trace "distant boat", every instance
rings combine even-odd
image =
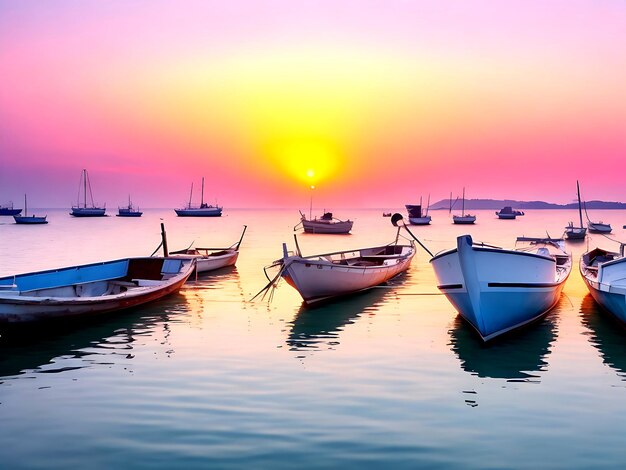
[[[13,216],[16,224],[32,225],[39,224],[48,224],[47,216],[36,216],[34,215],[28,216],[27,207],[27,199],[25,193],[24,198],[24,216],[20,216],[16,215]]]
[[[495,212],[499,219],[510,220],[516,219],[517,216],[523,216],[524,212],[516,210],[513,210],[511,206],[505,206],[499,211]]]
[[[61,321],[66,318],[89,317],[93,315],[135,307],[163,297],[178,290],[193,272],[195,260],[155,257],[153,258],[131,258],[8,276],[0,279],[0,324],[12,324],[45,321]]]
[[[302,212],[300,212],[301,218],[301,222],[294,227],[294,231],[298,229],[301,225],[305,233],[326,234],[348,234],[351,230],[353,226],[353,221],[349,220],[342,220],[335,218],[331,212],[325,212],[320,218],[308,219],[306,217]]]
[[[193,183],[192,182],[189,201],[186,207],[179,209],[175,209],[176,215],[183,217],[218,217],[222,215],[223,208],[216,205],[215,206],[206,204],[203,199],[204,191],[204,178],[203,176],[202,181],[201,202],[199,207],[192,206]]]
[[[587,212],[586,203],[584,205],[585,215],[587,219],[587,227],[590,233],[597,233],[601,234],[606,233],[611,233],[612,229],[610,224],[604,223],[602,221],[596,222],[591,221]]]
[[[390,212],[383,212],[383,217],[391,217],[392,213]]]
[[[438,281],[438,287],[446,296],[463,318],[474,327],[484,341],[491,339],[536,320],[545,314],[557,303],[565,282],[571,271],[571,256],[564,251],[563,240],[524,238],[519,241],[531,241],[530,247],[510,250],[474,243],[470,235],[464,235],[457,238],[457,247],[438,254],[430,260]]]
[[[413,225],[429,225],[431,222],[431,217],[428,213],[429,208],[430,194],[428,200],[426,211],[422,211],[421,196],[419,205],[404,205],[408,213],[409,223]]]
[[[139,208],[133,206],[131,201],[130,194],[128,200],[128,205],[124,207],[118,207],[118,212],[117,217],[139,217],[144,213],[140,211]]]
[[[580,194],[579,183],[577,180],[577,196],[578,200],[579,220],[580,225],[577,227],[570,221],[568,225],[565,228],[565,235],[568,239],[573,240],[583,240],[586,236],[587,228],[583,226],[582,213],[582,208]]]
[[[196,271],[199,273],[207,272],[229,266],[235,265],[238,258],[239,248],[242,242],[247,226],[244,225],[244,229],[238,242],[226,248],[214,248],[190,247],[186,249],[170,252],[170,256],[177,258],[192,259],[196,259]]]
[[[22,209],[15,209],[12,202],[7,203],[9,204],[4,205],[0,205],[0,216],[12,216],[19,215],[22,211]]]
[[[453,216],[453,223],[456,224],[474,224],[476,220],[476,216],[475,215],[465,214],[464,210],[465,192],[465,188],[463,188],[462,207],[462,212],[460,216],[454,215]]]
[[[279,275],[300,293],[305,303],[310,304],[336,297],[351,294],[368,289],[383,283],[408,269],[415,252],[415,247],[412,241],[409,245],[400,245],[393,243],[388,245],[307,256],[302,256],[299,251],[294,254],[287,251],[286,244],[283,244],[283,258],[275,262],[271,267],[280,267]]]
[[[626,324],[626,257],[624,257],[624,244],[620,244],[620,253],[611,252],[597,248],[583,254],[580,260],[580,271],[591,295],[600,306],[611,314],[623,324]]]
[[[76,206],[72,206],[70,215],[77,217],[98,217],[105,216],[106,207],[99,207],[94,204],[92,191],[87,170],[83,168],[79,184],[78,198]],[[89,193],[91,205],[87,206],[87,189],[89,189]],[[83,190],[83,204],[80,203],[80,199],[81,185]]]

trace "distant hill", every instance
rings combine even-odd
[[[492,200],[494,199],[465,199],[465,210],[498,210],[505,206],[510,206],[516,209],[577,209],[578,203],[561,204],[557,204],[540,201]],[[587,201],[586,204],[587,209],[621,209],[626,210],[626,203],[617,202],[595,201]],[[450,203],[448,199],[443,199],[429,206],[431,210],[448,210]],[[454,209],[460,209],[462,201],[458,200],[454,205]]]

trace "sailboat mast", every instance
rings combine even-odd
[[[581,201],[580,194],[579,183],[577,179],[577,191],[578,203],[579,215],[580,223],[580,227],[583,227],[582,214]]]
[[[189,199],[188,208],[191,208],[191,204],[193,191],[193,181],[191,184],[190,196]]]
[[[84,208],[88,207],[87,206],[86,204],[87,198],[86,199],[87,192],[87,170],[85,169],[83,169],[83,176],[84,194]]]
[[[429,209],[430,203],[430,194],[428,195],[427,206],[425,216],[428,216]]]
[[[201,206],[199,207],[203,207],[204,205],[203,201],[204,185],[204,177],[202,177],[202,181],[201,198]]]
[[[312,206],[313,192],[314,186],[311,186],[310,189],[311,189],[310,196],[310,209],[309,220],[312,220]]]
[[[25,193],[24,200],[24,216],[25,216],[29,215],[27,213],[27,202],[26,195]]]
[[[462,198],[463,196],[462,203],[462,216],[465,216],[464,209],[465,193],[465,188],[463,188],[463,194]]]

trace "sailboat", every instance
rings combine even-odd
[[[204,176],[202,180],[201,203],[199,207],[192,206],[193,183],[192,182],[189,200],[187,206],[180,209],[175,209],[176,215],[183,217],[218,217],[222,215],[222,207],[206,204],[203,199],[204,191]]]
[[[309,214],[309,218],[307,219],[305,214],[300,210],[301,221],[294,227],[294,232],[301,226],[305,233],[326,234],[349,234],[353,226],[353,221],[349,220],[342,220],[333,216],[332,212],[324,211],[323,216],[312,218],[313,192],[314,186],[311,186],[311,192]]]
[[[588,215],[586,205],[586,201],[584,205],[585,214],[587,219],[587,226],[590,233],[597,233],[601,234],[605,233],[611,233],[612,229],[610,224],[601,222],[603,221],[595,222],[591,221]]]
[[[27,199],[25,193],[24,198],[24,216],[15,215],[13,216],[16,224],[26,224],[30,225],[35,224],[48,224],[47,216],[36,216],[34,215],[28,216],[27,207]]]
[[[409,217],[409,223],[413,225],[429,225],[431,221],[431,216],[427,214],[429,210],[430,194],[428,197],[427,207],[425,211],[422,211],[422,198],[420,197],[420,205],[413,205],[408,204],[404,206],[407,209]]]
[[[465,188],[463,188],[462,207],[462,212],[461,216],[453,215],[453,223],[456,224],[474,224],[476,220],[476,216],[475,215],[465,214],[464,210],[465,192]]]
[[[144,213],[137,208],[132,205],[130,194],[128,200],[128,205],[125,207],[118,207],[118,212],[117,217],[139,217]]]
[[[72,206],[70,215],[77,217],[98,217],[105,216],[106,207],[98,207],[94,204],[92,192],[87,170],[83,169],[81,174],[81,178],[79,184],[78,198],[76,206]],[[89,188],[89,193],[91,202],[91,206],[87,206],[87,188]],[[83,204],[80,203],[81,182],[83,189]]]
[[[579,217],[580,225],[577,227],[572,224],[574,223],[570,221],[567,227],[565,227],[565,235],[567,239],[574,240],[583,240],[586,236],[587,228],[583,227],[582,214],[582,208],[580,194],[579,183],[577,180],[577,193],[578,203]]]

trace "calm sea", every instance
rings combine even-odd
[[[221,219],[177,218],[172,210],[147,210],[142,218],[74,219],[64,210],[49,210],[49,226],[15,226],[10,218],[0,218],[0,275],[152,253],[158,244],[161,219],[165,222],[171,250],[191,244],[217,246],[234,244],[244,224],[249,225],[237,266],[192,280],[178,294],[147,306],[78,326],[33,335],[0,337],[0,467],[5,468],[460,468],[622,468],[626,455],[626,333],[599,311],[587,293],[576,264],[587,243],[568,246],[576,262],[558,306],[539,324],[487,346],[459,318],[445,297],[438,294],[426,253],[419,251],[408,273],[388,286],[317,308],[304,308],[296,291],[282,282],[271,303],[247,301],[267,283],[261,268],[281,256],[283,241],[293,247],[293,227],[298,221],[297,210],[227,210]],[[572,211],[532,211],[515,221],[498,221],[492,211],[480,211],[474,227],[453,226],[446,212],[432,212],[433,225],[412,229],[433,252],[452,247],[458,234],[471,233],[474,239],[510,248],[516,236],[559,236],[567,222],[577,215]],[[335,215],[356,220],[352,236],[299,235],[299,243],[305,255],[392,242],[396,231],[379,210],[341,210]],[[626,239],[624,211],[594,211],[593,218],[612,223],[615,238]],[[614,249],[618,246],[601,236],[592,236],[588,245]]]

